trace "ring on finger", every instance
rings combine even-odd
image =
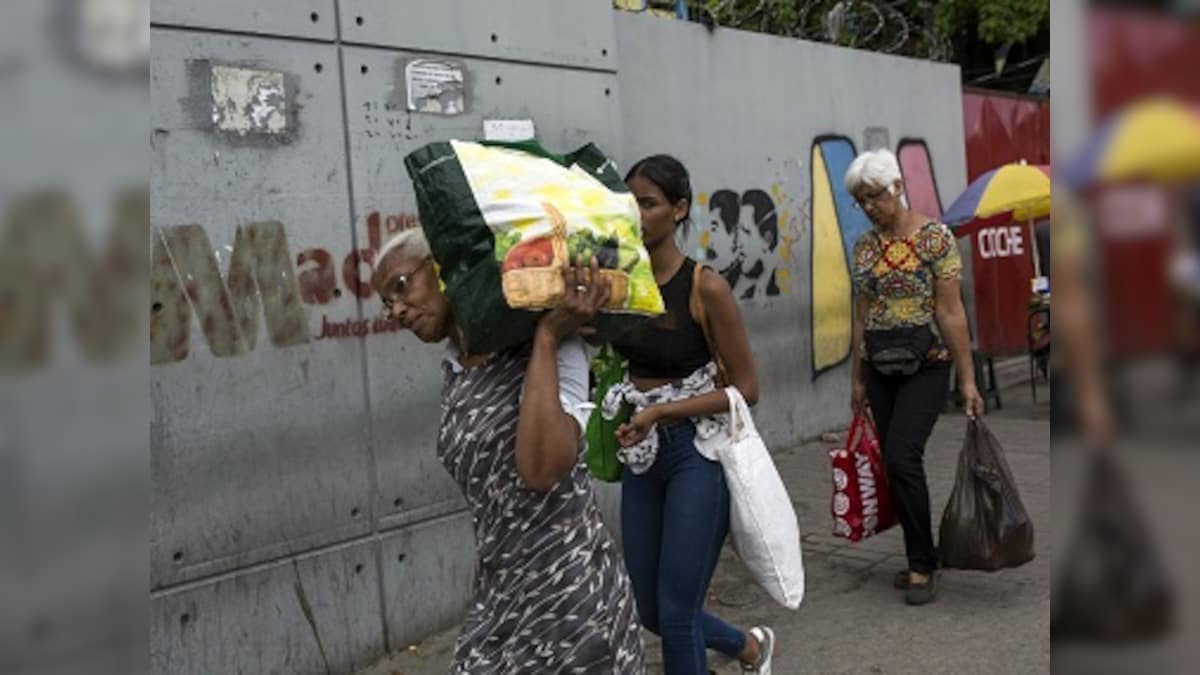
[[[587,286],[586,286],[582,284],[575,285],[575,289],[577,293],[583,293],[587,291]]]

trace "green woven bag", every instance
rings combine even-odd
[[[610,388],[623,380],[625,375],[627,364],[609,345],[605,345],[591,362],[591,368],[596,377],[596,386],[593,401],[595,406],[588,420],[586,431],[587,450],[586,455],[587,466],[595,477],[605,482],[615,482],[620,480],[622,472],[622,465],[617,456],[619,447],[616,438],[616,430],[631,417],[632,406],[624,405],[615,420],[605,420],[601,413],[601,405]]]

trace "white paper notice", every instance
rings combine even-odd
[[[516,120],[507,120],[493,119],[484,121],[484,140],[514,142],[535,139],[535,128],[532,119]]]
[[[407,95],[407,103],[409,111],[447,115],[461,114],[465,111],[463,67],[458,62],[444,60],[420,59],[408,63],[405,68],[405,75]]]

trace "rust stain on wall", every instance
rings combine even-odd
[[[185,225],[161,229],[159,245],[154,248],[153,269],[162,295],[154,300],[164,306],[159,312],[163,322],[151,323],[152,365],[174,362],[186,357],[188,347],[178,345],[180,332],[186,337],[190,329],[192,309],[197,312],[205,339],[214,357],[238,356],[253,350],[257,341],[260,307],[266,321],[269,338],[276,347],[285,347],[309,342],[309,335],[299,289],[282,223],[272,221],[239,226],[236,232],[227,277],[223,280],[208,236],[200,225]],[[168,302],[180,303],[174,287],[181,287],[186,297],[180,308],[168,306]],[[168,270],[174,275],[174,281],[165,278]]]
[[[144,328],[142,321],[146,288],[144,282],[146,269],[145,242],[148,231],[149,193],[143,186],[118,193],[109,227],[107,251],[95,256],[82,233],[81,216],[72,198],[62,190],[39,191],[16,199],[6,214],[0,242],[6,261],[0,279],[0,304],[7,320],[0,329],[0,370],[14,370],[44,365],[50,353],[51,313],[57,300],[64,301],[76,343],[82,356],[90,362],[110,362],[132,353]]]

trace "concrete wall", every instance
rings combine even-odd
[[[624,132],[621,155],[626,164],[658,151],[674,154],[690,168],[696,200],[688,252],[704,249],[714,267],[725,270],[742,304],[762,382],[757,418],[768,443],[783,446],[847,422],[849,394],[847,366],[815,374],[822,364],[814,364],[814,312],[821,319],[822,301],[848,304],[848,298],[823,296],[836,281],[811,265],[815,222],[828,234],[865,225],[865,217],[846,203],[840,171],[814,171],[813,145],[826,147],[825,162],[830,168],[851,143],[858,150],[883,146],[898,151],[902,140],[923,141],[937,182],[934,186],[916,176],[909,177],[910,199],[937,206],[937,193],[948,203],[966,186],[958,67],[949,66],[743,32],[720,30],[711,33],[696,24],[619,13],[615,14]],[[834,222],[813,203],[814,185],[831,187],[841,222]],[[736,222],[736,236],[730,236],[725,222]],[[763,272],[757,281],[749,277],[761,263]],[[905,142],[919,157],[922,144]],[[930,200],[928,190],[940,188]]]
[[[821,376],[814,376],[812,265],[813,213],[829,246],[851,231],[839,180],[822,177],[824,206],[810,204],[814,140],[830,134],[816,150],[832,165],[848,143],[896,145],[902,137],[924,138],[944,199],[961,189],[964,172],[957,69],[730,31],[613,11],[606,0],[565,3],[547,0],[425,2],[418,13],[390,0],[256,0],[252,2],[154,2],[151,78],[151,355],[153,509],[151,518],[152,660],[156,673],[346,672],[456,622],[469,593],[474,557],[469,515],[433,453],[440,384],[439,351],[374,320],[382,308],[366,287],[370,256],[391,233],[415,225],[415,202],[402,165],[404,154],[434,139],[479,137],[485,118],[532,119],[545,146],[564,151],[591,139],[625,165],[652,151],[676,153],[692,170],[698,196],[689,246],[729,274],[743,303],[764,386],[757,419],[771,444],[786,445],[844,423],[848,396],[845,368],[837,366],[837,320],[822,322]],[[409,112],[404,69],[421,57],[464,75],[421,104],[443,112]],[[817,300],[836,314],[842,296],[823,292]],[[608,514],[615,513],[617,493],[608,487],[603,496]]]

